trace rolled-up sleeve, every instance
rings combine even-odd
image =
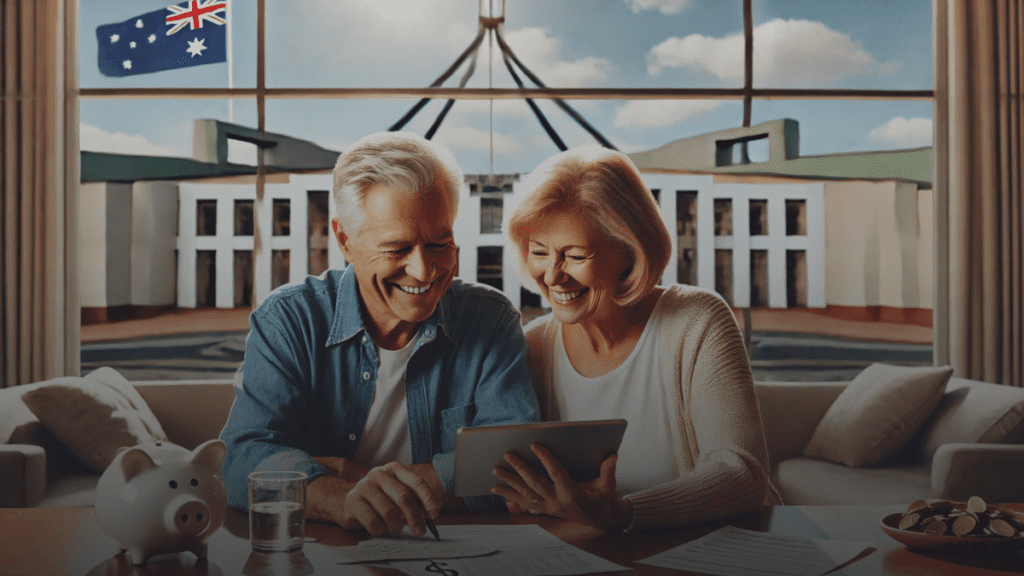
[[[305,451],[310,391],[308,380],[299,367],[306,353],[297,347],[301,339],[291,334],[270,316],[258,312],[250,316],[251,329],[247,339],[245,357],[242,367],[235,377],[235,399],[220,438],[227,443],[227,455],[221,472],[226,485],[229,505],[243,509],[248,509],[248,474],[258,470],[291,470],[305,472],[310,480],[327,473],[327,469]]]

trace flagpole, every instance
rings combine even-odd
[[[232,20],[231,16],[232,10],[231,6],[232,0],[227,0],[225,13],[226,25],[226,59],[228,70],[228,83],[227,88],[233,89],[233,68],[232,45]],[[229,122],[233,124],[233,99],[228,99],[229,117]]]

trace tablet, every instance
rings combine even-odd
[[[576,481],[589,481],[599,477],[601,463],[607,456],[617,452],[627,425],[624,419],[562,422],[550,422],[472,427],[462,427],[457,430],[454,484],[454,494],[459,497],[490,495],[492,486],[507,485],[492,474],[493,469],[499,466],[513,470],[503,457],[508,452],[514,452],[542,476],[547,476],[545,469],[530,447],[533,442],[544,443]]]

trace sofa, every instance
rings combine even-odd
[[[1024,390],[947,376],[937,406],[928,410],[930,416],[896,453],[873,466],[851,466],[804,454],[819,425],[850,382],[756,382],[774,483],[787,505],[883,503],[896,504],[931,498],[962,500],[976,494],[990,502],[1024,502]],[[86,465],[46,427],[24,403],[42,388],[53,387],[54,380],[0,390],[0,507],[40,507],[91,506],[99,472]],[[81,378],[57,379],[66,386],[93,385],[98,379],[130,396],[137,406],[117,408],[103,416],[115,421],[135,409],[148,410],[159,424],[150,423],[146,429],[169,441],[190,449],[220,434],[234,398],[232,380],[129,382],[108,367]],[[998,443],[984,441],[992,439],[993,421],[1001,436]],[[86,402],[79,398],[68,410],[74,410]],[[984,421],[979,437],[976,423]]]

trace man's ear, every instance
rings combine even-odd
[[[349,248],[348,243],[350,239],[344,231],[343,226],[337,218],[332,218],[331,223],[335,238],[343,255],[344,255],[347,261],[349,260]]]

